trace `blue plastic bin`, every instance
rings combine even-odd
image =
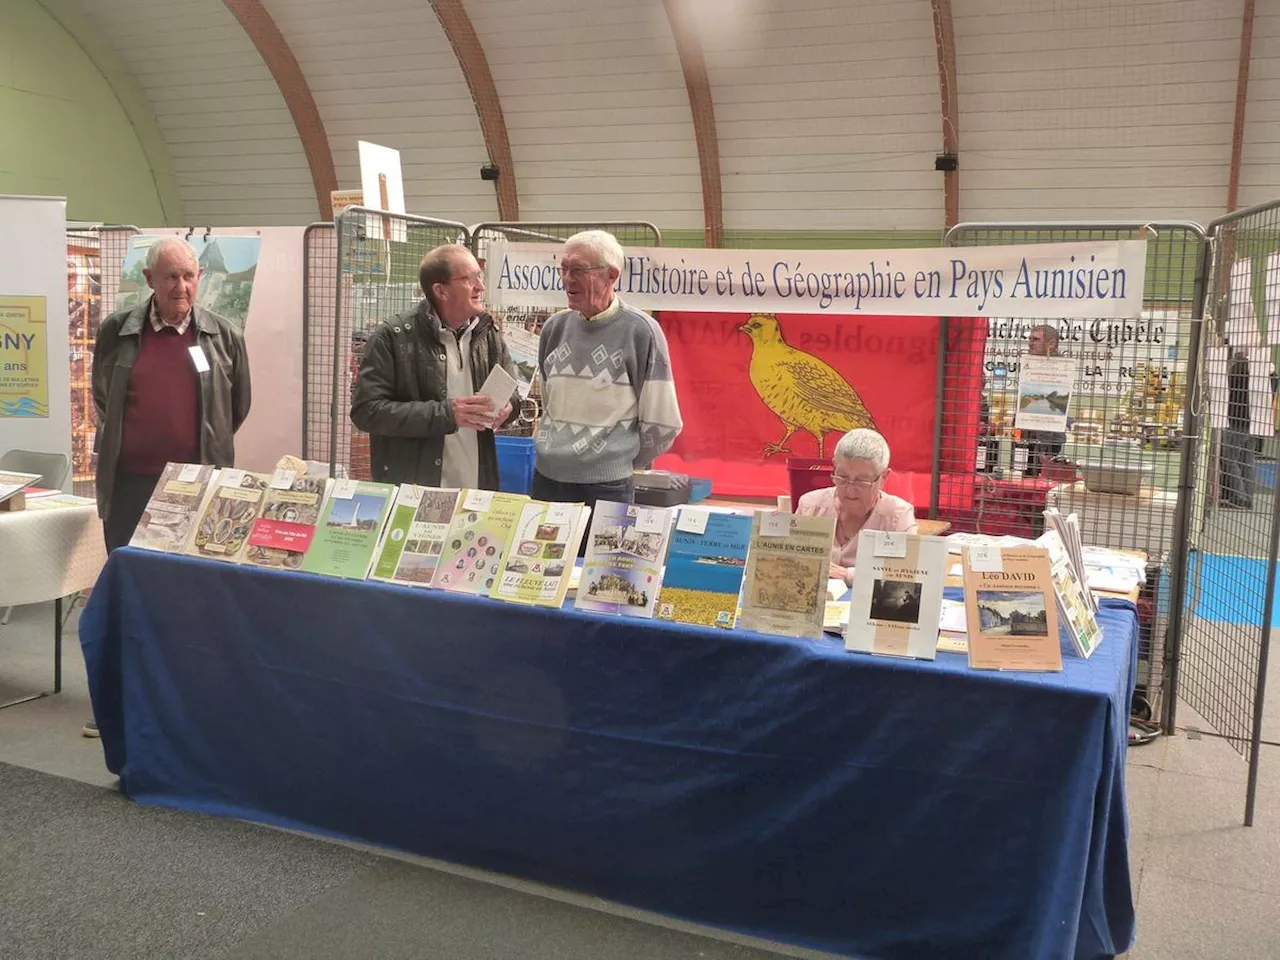
[[[705,499],[711,495],[712,489],[712,481],[708,479],[690,477],[690,483],[691,487],[689,501],[690,504],[697,503]]]
[[[534,470],[535,452],[532,437],[496,436],[496,443],[499,472],[499,485],[502,492],[518,493],[527,495],[531,493]]]

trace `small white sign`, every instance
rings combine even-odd
[[[204,373],[210,371],[210,366],[206,357],[201,347],[197,344],[189,347],[189,353],[191,357],[195,368],[198,373]]]
[[[1012,463],[1012,469],[1014,473],[1020,475],[1025,471],[1028,460],[1028,448],[1025,446],[1016,446],[1013,448]]]
[[[678,531],[700,535],[705,533],[710,513],[704,509],[684,507],[680,511],[676,526]]]
[[[197,482],[199,479],[202,465],[198,464],[186,464],[181,469],[177,478],[180,482],[188,483]]]
[[[332,495],[333,499],[347,500],[352,499],[357,491],[359,481],[352,479],[340,479],[335,481],[333,488]]]
[[[399,485],[399,499],[401,503],[405,505],[418,506],[421,502],[425,489],[414,484],[409,484],[403,483]]]
[[[768,511],[761,511],[760,516],[760,532],[762,537],[785,537],[790,534],[791,526],[791,514]]]
[[[472,489],[468,491],[463,503],[463,509],[468,511],[485,512],[490,509],[494,495],[493,491]]]
[[[293,469],[277,468],[273,474],[269,486],[273,489],[286,490],[291,488],[296,478],[296,473]]]
[[[548,507],[545,518],[545,522],[549,524],[565,524],[571,521],[573,513],[573,505],[566,503],[551,503]]]
[[[656,510],[637,508],[634,527],[638,533],[662,533],[665,525],[663,514]]]
[[[874,539],[874,549],[873,553],[874,557],[903,558],[907,556],[907,547],[906,534],[901,532],[887,531],[876,531]]]
[[[222,471],[219,477],[219,486],[241,487],[247,471],[241,469],[229,468]]]
[[[976,572],[1003,572],[1002,556],[1000,547],[992,543],[975,543],[969,547],[970,568]]]

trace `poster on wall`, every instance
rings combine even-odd
[[[0,297],[0,418],[49,418],[48,376],[48,338],[45,297],[12,297]]]
[[[1020,360],[1015,428],[1022,429],[1065,433],[1071,396],[1076,374],[1076,361],[1072,358],[1025,355]]]
[[[241,330],[245,328],[261,246],[261,238],[257,236],[223,236],[210,234],[203,236],[193,235],[185,240],[195,252],[201,272],[197,293],[197,302],[200,306],[225,318]],[[161,236],[137,236],[131,238],[124,262],[115,306],[116,310],[131,308],[149,297],[151,292],[143,273],[147,251]]]

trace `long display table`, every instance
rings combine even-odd
[[[815,642],[521,607],[439,592],[239,567],[124,549],[113,554],[81,619],[80,633],[107,764],[137,801],[244,818],[351,838],[566,887],[697,922],[847,955],[894,958],[1095,958],[1125,951],[1134,932],[1123,783],[1136,619],[1132,604],[1107,600],[1101,614],[1106,639],[1089,662],[1068,653],[1063,673],[1019,675],[971,672],[963,656],[942,653],[934,663],[847,654],[835,638]]]

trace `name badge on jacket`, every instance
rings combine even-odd
[[[209,363],[201,347],[197,344],[189,347],[189,352],[196,370],[199,373],[209,372],[210,368]]]

